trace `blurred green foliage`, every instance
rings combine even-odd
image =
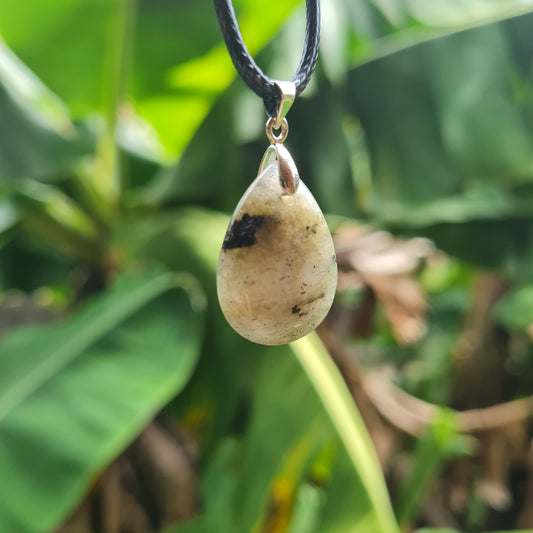
[[[223,46],[211,3],[191,0],[26,0],[0,3],[0,189],[0,296],[16,291],[44,296],[47,304],[67,315],[60,323],[20,328],[0,341],[0,530],[10,533],[48,531],[60,524],[87,490],[95,477],[165,405],[183,423],[200,411],[200,494],[205,512],[173,532],[263,531],[272,495],[282,486],[286,513],[275,530],[295,533],[360,531],[390,533],[398,531],[373,449],[340,377],[315,337],[289,347],[267,348],[250,344],[236,335],[224,321],[216,301],[215,267],[228,216],[252,178],[265,146],[263,104],[240,83]],[[291,111],[289,145],[301,174],[326,213],[368,222],[403,235],[427,236],[454,258],[443,270],[423,274],[435,313],[426,338],[413,349],[393,349],[398,364],[409,360],[403,379],[405,388],[434,403],[446,404],[451,376],[449,354],[467,304],[470,281],[476,269],[498,268],[515,286],[498,308],[498,319],[513,329],[531,324],[533,174],[532,3],[509,0],[323,0],[322,56],[312,85]],[[304,21],[301,1],[242,0],[235,2],[246,44],[272,78],[289,78],[300,57]],[[443,410],[414,452],[421,461],[400,492],[396,506],[401,523],[414,517],[432,475],[458,449],[453,417]],[[243,425],[235,423],[246,401],[251,403]],[[375,341],[382,348],[391,346],[385,333]],[[321,483],[311,482],[315,472],[321,472]]]

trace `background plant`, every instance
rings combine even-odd
[[[531,273],[532,86],[531,3],[522,1],[324,0],[321,60],[313,84],[291,111],[290,145],[299,170],[336,229],[348,220],[386,230],[404,239],[427,237],[446,255],[428,255],[409,275],[423,291],[433,313],[419,317],[426,331],[404,343],[393,315],[391,291],[360,263],[346,265],[364,279],[339,293],[339,305],[375,319],[372,334],[339,334],[332,321],[321,334],[356,353],[360,361],[394,365],[396,382],[411,394],[438,407],[416,441],[402,441],[394,457],[407,457],[407,468],[388,472],[395,518],[371,442],[343,380],[314,335],[289,347],[264,348],[239,339],[224,322],[215,299],[215,265],[228,216],[252,177],[265,146],[263,104],[238,81],[222,43],[211,4],[191,1],[75,0],[68,2],[0,2],[0,243],[0,524],[2,532],[53,531],[61,526],[87,493],[104,501],[114,468],[121,468],[149,437],[172,440],[172,465],[187,451],[184,430],[198,449],[198,464],[175,473],[181,484],[156,478],[153,500],[136,523],[151,532],[194,515],[173,531],[386,532],[429,524],[421,508],[437,474],[453,459],[475,453],[476,446],[448,405],[463,410],[520,398],[531,393],[531,348],[527,330],[532,321]],[[236,1],[244,39],[272,78],[284,79],[300,58],[303,22],[301,1]],[[454,363],[455,348],[470,330],[493,342],[502,334],[506,345],[492,359],[484,348],[472,370],[485,383],[466,399],[457,392],[466,375]],[[490,511],[491,498],[479,491],[470,493],[456,523],[465,529],[518,528],[519,503],[507,515]],[[123,507],[115,501],[96,530],[117,528]],[[186,510],[164,503],[167,495],[193,501]],[[64,531],[87,523],[77,514]],[[379,301],[372,311],[365,303],[369,293]],[[518,498],[517,483],[507,482],[510,496]],[[490,330],[468,326],[478,317]],[[133,494],[142,503],[150,496]]]

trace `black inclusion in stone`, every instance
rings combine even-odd
[[[249,214],[245,213],[240,219],[235,221],[227,232],[222,247],[223,250],[234,249],[245,247],[250,247],[256,243],[255,231],[265,223],[269,217],[262,215],[250,216]]]

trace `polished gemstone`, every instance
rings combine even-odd
[[[317,327],[330,309],[336,289],[337,268],[332,238],[321,210],[304,183],[300,182],[294,195],[284,193],[279,181],[279,165],[275,162],[265,168],[250,186],[239,203],[231,220],[222,246],[217,269],[217,291],[222,310],[230,325],[243,337],[260,344],[275,345],[291,342],[305,335]]]

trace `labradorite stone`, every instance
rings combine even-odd
[[[217,269],[217,291],[222,310],[230,325],[242,336],[256,343],[271,345],[288,343],[305,335],[317,327],[330,309],[336,289],[337,268],[332,238],[323,215],[313,196],[301,180],[295,195],[285,194],[280,187],[277,163],[273,163],[264,170],[249,187],[239,203],[231,220],[222,246]]]

